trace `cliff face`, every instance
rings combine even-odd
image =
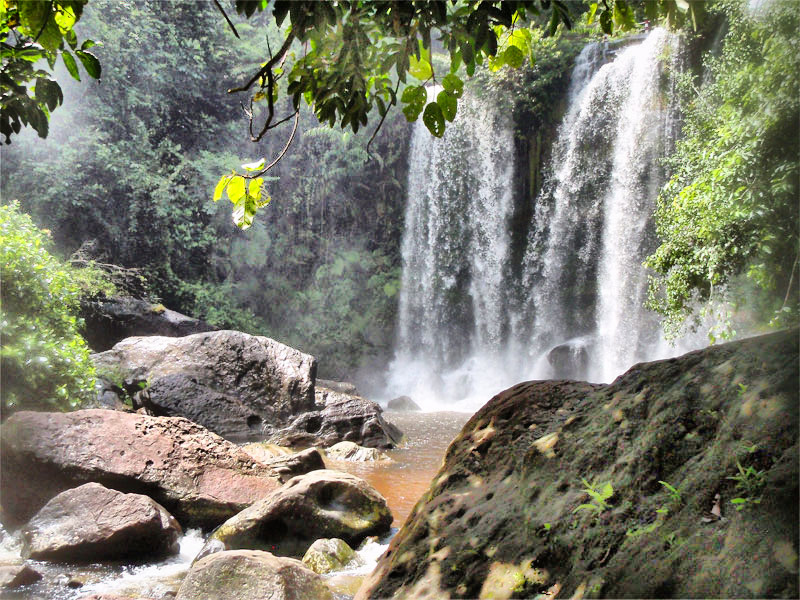
[[[522,383],[494,397],[467,424],[448,449],[443,467],[356,597],[446,598],[451,597],[619,597],[798,597],[798,330],[792,330],[708,348],[673,359],[637,365],[608,386],[558,380]]]

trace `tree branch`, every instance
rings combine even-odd
[[[258,79],[266,76],[267,74],[272,72],[272,69],[279,60],[281,60],[288,50],[294,40],[294,35],[289,33],[278,53],[274,56],[244,85],[236,88],[232,88],[228,90],[228,93],[234,93],[249,90]]]

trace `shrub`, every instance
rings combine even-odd
[[[76,269],[48,252],[49,232],[36,227],[29,216],[21,212],[17,202],[0,207],[0,337],[2,341],[0,352],[0,403],[4,418],[17,409],[75,409],[93,396],[95,374],[87,344],[78,332],[79,322],[77,316],[81,296],[95,293],[110,292],[109,285],[102,283],[101,275],[93,268]]]

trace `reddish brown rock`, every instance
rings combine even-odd
[[[124,559],[151,559],[177,553],[179,549],[178,540],[181,530],[180,525],[163,507],[147,496],[136,494],[128,494],[108,489],[98,483],[89,483],[58,494],[48,502],[23,528],[24,552],[27,557],[39,560],[70,562],[88,562]]]
[[[270,467],[254,460],[234,444],[183,418],[165,418],[97,409],[64,413],[19,412],[9,418],[0,428],[0,476],[4,484],[2,503],[4,519],[13,523],[24,523],[49,500],[62,491],[90,482],[100,483],[109,488],[148,495],[166,508],[185,526],[213,527],[279,487],[280,483]]]

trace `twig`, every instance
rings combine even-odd
[[[277,157],[268,165],[258,172],[250,175],[241,175],[245,179],[254,179],[263,175],[277,164],[281,160],[288,150],[293,140],[297,130],[299,121],[299,109],[297,109],[294,114],[295,121],[289,137],[284,147]],[[285,119],[280,122],[284,122],[288,119]]]
[[[213,1],[217,8],[222,14],[237,39],[241,39],[234,25],[229,18],[221,5],[218,0],[213,0]]]

